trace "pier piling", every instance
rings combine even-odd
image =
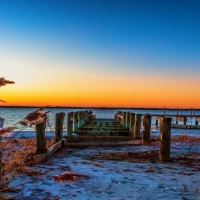
[[[130,113],[130,131],[132,136],[134,137],[134,131],[135,117],[135,113]]]
[[[63,124],[65,115],[65,113],[61,112],[60,113],[56,113],[55,128],[55,134],[54,141],[55,143],[62,139],[63,128]]]
[[[141,114],[136,114],[135,117],[134,132],[134,139],[138,139],[140,136],[141,121]]]
[[[73,112],[69,112],[68,114],[67,127],[67,134],[68,136],[72,136],[73,126]]]
[[[142,140],[142,145],[148,145],[150,142],[150,138],[151,122],[151,115],[147,114],[145,114],[144,117],[143,121],[143,125]]]
[[[170,142],[171,138],[171,118],[163,117],[160,122],[160,148],[159,157],[160,161],[166,162],[170,161],[170,146],[171,140]]]
[[[36,135],[36,154],[41,154],[46,153],[47,149],[46,148],[45,130],[45,126],[46,126],[45,122],[43,122],[35,125]]]

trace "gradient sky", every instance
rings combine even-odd
[[[94,106],[125,107],[167,107],[200,108],[200,0],[150,0],[72,0],[0,0],[0,76],[17,83],[13,85],[8,85],[0,88],[0,98],[8,102],[8,104],[0,103],[0,105],[19,105],[42,106],[46,105],[59,106]]]

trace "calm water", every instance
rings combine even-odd
[[[12,126],[24,118],[27,114],[36,110],[36,108],[0,108],[0,117],[4,118],[4,127]],[[49,111],[48,116],[50,122],[50,126],[47,126],[47,133],[48,131],[52,131],[54,130],[55,120],[55,113],[62,112],[66,113],[71,112],[86,110],[87,109],[82,109],[62,108],[46,108],[45,111]],[[116,113],[118,109],[92,109],[94,114],[96,114],[97,118],[113,118]],[[121,109],[121,111],[129,111],[133,113],[143,114],[147,113],[154,114],[163,114],[163,110],[149,110],[143,109],[145,110],[125,109]],[[179,134],[183,133],[184,134],[189,134],[196,135],[200,136],[200,130],[192,130],[176,129],[172,129],[172,134]],[[155,119],[153,116],[152,121],[152,133],[159,133],[158,129],[155,126]],[[165,114],[175,114],[178,112],[175,110],[167,110],[166,109]],[[25,131],[31,132],[34,131],[34,127],[28,127]],[[190,114],[190,110],[184,110],[183,109],[182,114]],[[66,131],[67,117],[65,117],[64,128]],[[188,120],[187,124],[191,124],[192,122],[194,125],[194,118],[192,121]],[[200,111],[195,111],[195,115],[200,115]],[[19,130],[22,128],[18,123],[17,126]],[[179,113],[180,115],[180,110]]]

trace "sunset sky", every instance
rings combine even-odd
[[[167,107],[200,108],[200,0],[194,0],[117,0],[8,0],[0,0],[0,77],[17,82],[12,85],[7,85],[0,88],[0,98],[8,103],[0,102],[0,105],[33,106],[42,106],[46,105],[59,106],[82,106],[135,107]]]

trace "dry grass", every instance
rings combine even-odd
[[[171,138],[171,142],[200,142],[200,137],[192,136],[190,136],[182,134],[181,135],[173,136]],[[153,137],[152,136],[151,141],[158,141],[160,140],[160,136],[155,136],[157,137]]]
[[[36,139],[34,138],[30,138],[28,139],[15,139],[13,140],[9,143],[8,144],[4,150],[3,155],[3,161],[2,163],[3,169],[2,173],[3,177],[2,176],[3,181],[7,181],[8,177],[14,172],[14,174],[23,173],[27,175],[40,175],[43,173],[38,170],[35,170],[27,168],[31,163],[32,161],[32,156],[36,154]],[[46,143],[47,148],[48,148],[53,145],[53,140],[48,139],[47,138]]]
[[[81,178],[88,178],[90,177],[85,175],[72,172],[64,172],[60,175],[54,175],[53,177],[56,182],[76,182],[76,177]]]

